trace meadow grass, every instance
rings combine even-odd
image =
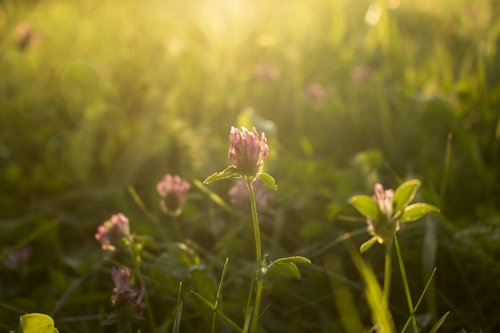
[[[300,281],[294,268],[269,271],[262,284],[262,304],[257,318],[262,332],[357,332],[370,329],[378,317],[386,330],[428,331],[438,322],[443,332],[495,332],[500,330],[499,295],[500,212],[499,165],[500,118],[499,5],[496,0],[348,1],[301,0],[293,1],[194,0],[105,1],[4,1],[0,1],[0,245],[0,330],[16,330],[20,315],[37,312],[50,315],[61,332],[116,332],[116,324],[104,325],[112,312],[113,281],[110,268],[139,259],[131,282],[135,289],[146,285],[149,306],[142,319],[131,324],[132,331],[183,332],[233,332],[244,326],[255,264],[255,237],[250,211],[239,208],[228,194],[235,180],[203,185],[204,178],[228,165],[229,128],[246,126],[266,133],[270,151],[264,170],[274,176],[280,188],[258,213],[263,257],[270,262],[282,257],[301,256],[309,258],[313,264],[300,266]],[[423,181],[415,202],[427,202],[441,208],[441,214],[428,216],[418,223],[402,225],[391,253],[376,244],[360,258],[351,251],[370,239],[364,220],[348,202],[353,195],[370,194],[376,182],[392,189],[414,177]],[[94,236],[99,225],[119,211],[130,219],[130,229],[140,247],[134,256],[103,251]],[[179,175],[192,185],[179,217],[165,215],[155,186],[166,173]],[[391,273],[389,304],[375,302],[384,291],[383,280]],[[388,255],[393,259],[390,267],[384,264]]]

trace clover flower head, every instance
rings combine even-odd
[[[111,216],[111,218],[98,227],[95,237],[101,244],[102,249],[109,251],[114,251],[122,238],[126,238],[130,236],[129,224],[129,220],[123,213],[118,213]]]
[[[140,315],[144,307],[142,302],[145,291],[142,287],[139,293],[133,286],[132,287],[130,270],[126,267],[121,268],[112,268],[111,275],[115,285],[113,291],[114,293],[111,299],[112,307],[118,312],[125,315]]]
[[[394,192],[392,189],[384,190],[383,186],[379,183],[377,183],[374,187],[374,198],[377,202],[380,210],[381,212],[382,213],[388,217],[391,217],[393,214],[393,206]]]
[[[240,179],[231,187],[228,193],[230,197],[230,201],[241,210],[246,212],[250,210],[249,200],[249,195],[247,187],[245,181]],[[273,199],[273,195],[267,190],[267,186],[261,181],[257,178],[252,184],[254,188],[255,199],[258,210],[264,209]]]
[[[398,231],[400,227],[399,222],[393,218],[393,212],[394,191],[391,189],[385,190],[381,184],[377,183],[374,187],[374,193],[373,198],[377,203],[380,213],[380,217],[377,219],[367,219],[367,230],[372,236],[377,237],[377,241],[380,243],[388,242],[394,237],[394,233]]]
[[[261,172],[264,164],[264,160],[268,157],[269,151],[267,144],[267,140],[264,133],[259,134],[254,127],[250,132],[243,126],[241,130],[234,127],[232,127],[230,133],[230,145],[228,154],[228,158],[230,162],[243,177],[255,177]]]
[[[124,295],[129,295],[133,297],[137,294],[136,290],[132,287],[131,282],[131,275],[128,267],[118,268],[113,267],[111,271],[112,278],[114,282],[115,287],[113,291],[117,294]]]
[[[180,214],[182,210],[182,206],[185,201],[190,188],[190,184],[188,182],[177,175],[166,174],[163,178],[157,185],[157,191],[161,198],[160,202],[161,206],[165,213],[170,214],[168,215],[176,216]]]

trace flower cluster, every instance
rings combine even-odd
[[[118,213],[111,216],[111,218],[98,227],[95,237],[101,244],[102,249],[109,251],[114,251],[119,244],[120,240],[124,238],[128,238],[130,235],[129,224],[129,220],[123,213]]]
[[[114,310],[120,314],[125,315],[139,316],[142,312],[144,307],[143,300],[145,290],[142,287],[139,293],[131,284],[131,275],[129,270],[126,266],[122,268],[113,268],[111,272],[112,278],[115,284],[114,293],[111,299],[111,303]]]
[[[230,201],[236,206],[243,211],[247,213],[250,209],[249,200],[249,195],[247,187],[245,181],[239,179],[230,189],[228,193],[230,197]],[[267,190],[267,186],[261,181],[257,178],[252,184],[254,188],[255,199],[258,210],[264,209],[272,201],[273,197],[272,193]]]
[[[183,205],[185,201],[190,188],[190,184],[185,180],[176,175],[166,174],[163,178],[157,185],[157,190],[159,195],[161,199],[160,203],[162,208],[164,212],[172,216],[177,216],[181,213]]]
[[[260,137],[256,129],[254,128],[250,131],[243,127],[241,130],[232,126],[230,134],[230,145],[228,154],[228,158],[233,167],[244,177],[254,177],[261,172],[264,164],[264,160],[268,157],[269,151],[267,144],[267,140],[263,132]]]

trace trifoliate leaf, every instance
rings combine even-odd
[[[403,209],[413,200],[420,185],[420,181],[416,179],[405,182],[400,185],[396,190],[394,194],[394,212],[397,213]]]
[[[430,213],[439,213],[440,209],[432,205],[424,203],[417,203],[408,206],[405,208],[400,218],[400,222],[412,222],[417,220]]]
[[[282,262],[280,263],[276,263],[269,267],[270,271],[274,270],[279,272],[283,272],[289,274],[298,279],[300,279],[300,272],[297,267],[293,262]]]
[[[351,205],[353,205],[358,211],[360,213],[364,216],[370,219],[377,220],[380,214],[379,208],[377,203],[372,197],[365,195],[354,195],[350,200]]]

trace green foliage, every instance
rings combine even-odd
[[[20,317],[18,332],[19,333],[57,333],[59,332],[57,328],[55,328],[53,319],[49,316],[44,314],[36,313],[30,313],[32,314],[27,314]]]
[[[409,204],[414,198],[417,192],[417,191],[421,184],[419,180],[415,179],[406,182],[402,184],[398,187],[394,193],[394,211],[396,215]]]
[[[440,211],[438,208],[432,205],[423,203],[418,203],[407,206],[406,208],[405,208],[400,218],[401,222],[410,222],[415,221],[430,213],[439,213]]]
[[[376,202],[372,197],[365,195],[355,195],[350,199],[350,203],[358,210],[358,212],[367,218],[376,220],[380,218],[380,213],[379,208]]]
[[[274,178],[270,175],[266,173],[262,172],[263,173],[259,173],[258,178],[268,185],[271,189],[276,190],[278,189],[278,187]]]
[[[379,280],[384,273],[382,249],[367,232],[363,217],[378,218],[378,208],[371,195],[375,182],[395,190],[395,211],[401,223],[398,234],[412,296],[426,289],[415,318],[423,333],[440,324],[440,332],[500,331],[497,309],[500,245],[499,136],[500,81],[498,0],[353,1],[258,1],[201,0],[190,3],[175,0],[123,1],[105,0],[59,1],[0,1],[0,245],[0,331],[15,330],[20,313],[49,312],[62,332],[117,332],[116,327],[100,325],[113,311],[110,299],[114,286],[109,271],[117,263],[132,266],[128,253],[103,253],[94,237],[97,226],[116,211],[127,215],[140,248],[140,274],[133,273],[133,285],[139,287],[142,276],[159,332],[171,332],[178,314],[179,283],[183,283],[181,332],[205,332],[211,327],[213,310],[189,291],[194,290],[213,307],[225,258],[230,258],[215,328],[233,332],[244,326],[249,281],[255,263],[252,227],[246,212],[234,205],[228,193],[235,175],[223,174],[227,180],[206,186],[197,180],[228,164],[227,155],[229,126],[253,126],[266,133],[270,150],[265,169],[281,183],[266,207],[259,211],[263,257],[305,256],[313,263],[301,266],[301,280],[282,278],[287,270],[266,276],[259,320],[263,332],[344,332],[345,312],[338,311],[339,300],[350,298],[363,329],[370,327],[371,308],[364,293],[365,279],[359,275],[344,247],[346,240],[355,243]],[[182,215],[174,219],[162,214],[155,186],[166,172],[182,176],[192,184]],[[401,331],[408,318],[405,290],[395,282],[391,292],[391,313],[396,330]],[[132,324],[132,331],[151,332],[146,311]],[[335,251],[343,269],[322,264]],[[347,199],[358,193],[369,194],[348,204]],[[434,267],[439,268],[431,284],[426,287]],[[406,223],[427,214],[420,223]],[[446,321],[439,319],[450,310]]]

